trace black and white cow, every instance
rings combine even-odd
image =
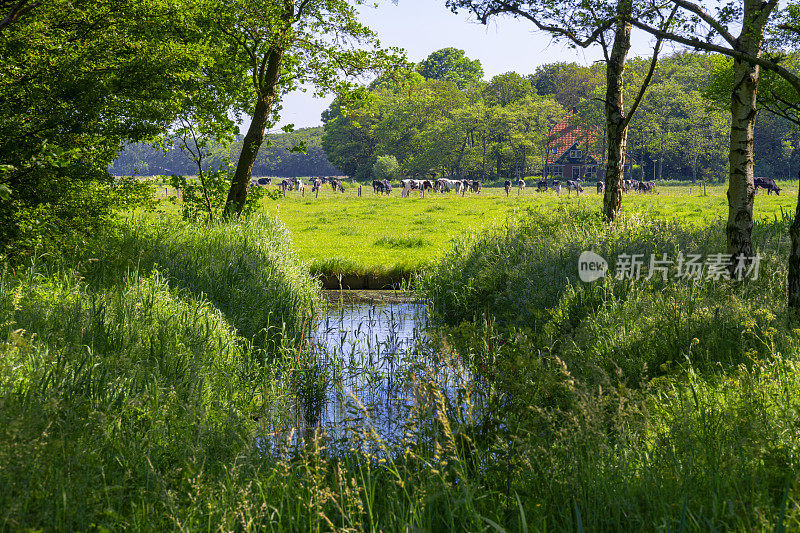
[[[552,184],[553,190],[557,193],[555,194],[560,195],[561,189],[561,185],[559,180],[553,180]]]
[[[335,192],[344,192],[344,189],[341,180],[337,179],[331,179],[330,181],[332,189]]]
[[[767,190],[768,195],[771,195],[774,191],[778,196],[782,189],[777,185],[774,179],[763,177],[757,177],[754,179],[755,189],[756,193],[760,187]]]
[[[539,180],[537,184],[537,192],[546,192],[548,188],[547,181],[545,180]]]
[[[480,193],[482,188],[481,183],[481,182],[477,180],[473,180],[471,186],[471,191],[476,193],[476,195]]]
[[[433,188],[433,183],[429,180],[405,179],[401,181],[402,191],[401,195],[405,197],[409,196],[410,191],[415,190],[420,191],[420,196],[424,196],[424,190],[431,189]]]
[[[526,188],[526,183],[524,179],[520,179],[517,184],[518,190],[518,195],[524,192],[525,186]]]
[[[603,194],[604,192],[605,186],[604,181],[598,181],[596,185],[598,194]]]
[[[507,198],[508,197],[510,192],[511,186],[511,181],[509,180],[505,180],[504,187]]]
[[[566,186],[568,191],[568,196],[571,192],[571,191],[575,190],[577,194],[580,194],[580,192],[584,192],[579,180],[569,180],[566,182]]]
[[[261,177],[256,180],[257,185],[260,186],[266,186],[271,184],[271,178],[269,177]]]

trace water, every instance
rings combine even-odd
[[[441,334],[430,326],[425,306],[419,302],[407,299],[361,299],[333,305],[319,317],[310,335],[307,359],[299,378],[294,380],[293,422],[284,424],[283,433],[289,429],[302,436],[322,429],[332,442],[345,441],[352,432],[369,433],[383,442],[396,442],[419,425],[419,419],[433,420],[441,410],[458,411],[459,417],[469,417],[477,385],[472,375],[447,348]]]

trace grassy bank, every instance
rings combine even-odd
[[[795,327],[782,308],[786,220],[758,225],[756,235],[764,260],[761,282],[738,288],[728,283],[576,282],[573,252],[586,245],[608,254],[629,250],[715,250],[719,226],[691,227],[639,218],[606,229],[591,212],[571,209],[535,214],[459,244],[422,278],[437,316],[452,323],[433,337],[440,356],[417,369],[410,394],[418,399],[397,435],[380,437],[368,423],[334,438],[301,427],[296,406],[325,397],[325,385],[337,377],[314,360],[296,335],[260,335],[267,327],[298,331],[315,304],[314,283],[286,245],[287,233],[270,218],[203,227],[135,218],[107,237],[92,258],[54,258],[17,272],[5,270],[0,280],[0,522],[2,529],[273,530],[575,531],[660,530],[791,530],[800,527],[797,418],[800,411],[800,354]],[[476,378],[457,390],[447,390],[432,376],[464,360]],[[294,307],[282,308],[286,294]]]
[[[498,405],[508,414],[494,429],[505,438],[519,470],[509,468],[509,490],[528,494],[549,511],[548,528],[554,524],[553,509],[575,525],[579,512],[588,530],[767,529],[800,527],[800,476],[796,460],[800,438],[790,426],[800,407],[798,321],[785,310],[785,287],[789,219],[758,223],[753,234],[762,260],[758,280],[745,282],[676,280],[674,267],[668,279],[614,280],[612,271],[605,279],[586,284],[578,279],[578,255],[589,249],[612,261],[620,254],[700,254],[705,257],[723,250],[724,226],[718,221],[701,227],[628,216],[610,228],[600,222],[596,213],[577,208],[555,213],[530,213],[522,220],[471,239],[462,239],[418,280],[436,318],[452,325],[449,344],[498,387]]]

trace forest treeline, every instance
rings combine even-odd
[[[604,155],[605,121],[602,100],[605,89],[605,64],[582,66],[575,63],[556,62],[539,66],[532,74],[504,73],[484,82],[480,61],[467,59],[460,50],[446,49],[433,53],[414,70],[381,78],[354,94],[335,100],[323,114],[324,126],[271,135],[259,151],[252,171],[257,175],[298,176],[346,175],[362,181],[372,179],[375,164],[379,156],[392,156],[398,161],[398,173],[413,174],[428,172],[494,179],[541,175],[551,127],[574,110],[573,123],[596,134],[592,151],[600,160]],[[630,126],[628,148],[634,177],[693,180],[725,181],[730,122],[727,97],[723,86],[729,62],[717,55],[683,52],[661,59],[644,101]],[[756,125],[755,156],[756,174],[786,180],[800,160],[800,135],[788,120],[769,113],[760,113]],[[166,139],[161,146],[143,143],[128,143],[109,169],[115,175],[196,174],[196,163],[176,139]],[[204,165],[210,169],[236,162],[242,143],[240,135],[229,146],[217,145]],[[630,60],[626,88],[630,99],[647,71],[649,59]]]
[[[267,141],[260,148],[253,169],[254,175],[269,176],[319,176],[340,174],[327,159],[321,144],[323,127],[301,128],[295,131],[267,135]],[[169,139],[167,144],[160,146],[144,143],[129,143],[109,168],[110,173],[117,175],[170,175],[174,174],[193,175],[197,173],[197,164],[182,147],[182,143],[177,139]],[[216,169],[231,163],[241,153],[242,137],[238,135],[231,145],[227,147],[216,143],[210,157],[205,161],[204,169]]]
[[[601,163],[604,156],[605,126],[603,99],[605,92],[605,64],[586,66],[564,62],[541,65],[529,76],[511,72],[495,76],[488,83],[476,78],[462,90],[445,76],[427,78],[415,72],[403,78],[378,80],[356,98],[336,100],[322,116],[326,126],[322,144],[330,160],[346,174],[362,180],[371,178],[374,164],[379,156],[395,156],[401,172],[411,174],[435,171],[444,174],[499,179],[542,175],[544,157],[548,152],[550,128],[574,111],[571,121],[583,129],[596,132],[591,151]],[[683,52],[661,59],[650,87],[629,128],[628,147],[634,177],[726,181],[729,127],[729,88],[723,88],[731,62],[717,55]],[[800,138],[788,120],[761,112],[756,125],[755,146],[756,174],[787,179],[800,154],[797,149]],[[631,59],[626,72],[626,99],[632,99],[650,65],[649,59]]]

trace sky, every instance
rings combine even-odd
[[[396,4],[388,0],[381,0],[377,8],[365,6],[360,9],[362,22],[376,31],[383,45],[405,48],[409,61],[419,62],[433,52],[446,47],[453,47],[464,50],[468,58],[481,60],[486,81],[496,75],[511,71],[526,75],[534,72],[537,66],[558,61],[575,62],[586,66],[603,57],[600,49],[572,49],[562,42],[553,41],[548,34],[533,31],[533,26],[530,22],[505,18],[496,19],[487,25],[478,24],[465,13],[455,14],[445,7],[445,0],[397,0]],[[315,98],[308,92],[297,91],[284,97],[281,120],[276,128],[291,123],[297,128],[322,125],[320,115],[328,106],[334,97]],[[630,57],[652,53],[652,44],[649,36],[634,32]]]

